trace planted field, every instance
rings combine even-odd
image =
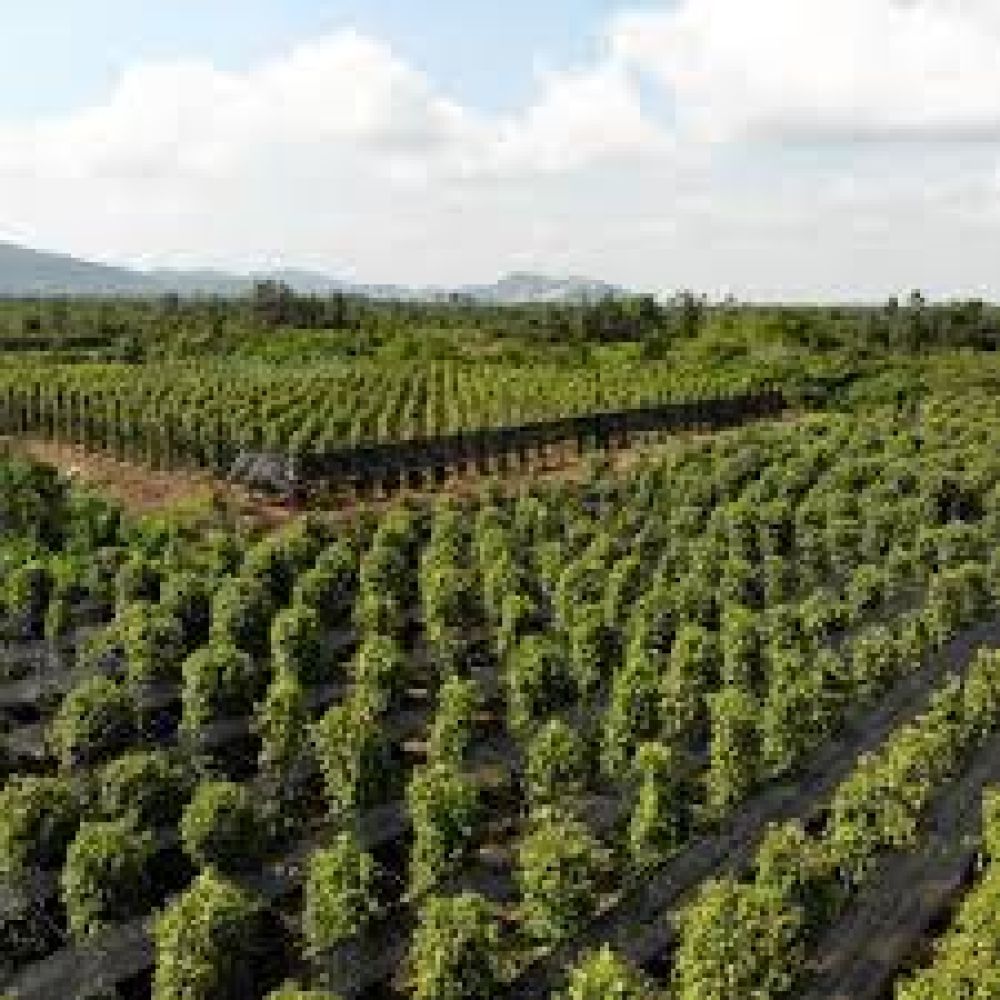
[[[688,442],[625,473],[578,484],[533,484],[516,497],[399,507],[339,529],[307,517],[263,538],[126,518],[37,466],[10,460],[0,467],[6,645],[0,664],[4,788],[0,795],[0,988],[12,997],[263,998],[286,982],[341,997],[606,997],[634,997],[857,996],[858,983],[889,983],[951,901],[970,869],[982,790],[1000,774],[1000,508],[999,407],[989,398],[932,401],[916,414],[825,415]]]
[[[305,369],[273,367],[248,362],[210,361],[142,366],[38,363],[0,366],[0,431],[82,444],[160,468],[188,465],[228,471],[242,450],[294,458],[308,474],[323,475],[323,459],[361,449],[377,449],[361,456],[372,466],[380,465],[379,447],[450,440],[459,450],[438,460],[446,463],[516,451],[545,443],[589,436],[593,445],[634,427],[642,430],[714,422],[713,405],[722,424],[753,415],[752,409],[724,413],[727,400],[758,397],[768,389],[767,373],[751,376],[735,369],[710,375],[663,364],[613,366],[609,370],[542,365],[520,368],[508,365],[327,363]],[[703,407],[679,418],[601,424],[601,414],[623,414],[681,404]],[[523,428],[540,428],[547,434],[525,437]]]

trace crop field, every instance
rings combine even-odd
[[[44,466],[10,456],[0,462],[4,644],[0,668],[0,995],[21,1000],[79,997],[160,1000],[263,998],[667,998],[671,999],[961,997],[961,981],[996,981],[1000,936],[991,908],[1000,768],[1000,403],[972,385],[965,391],[923,393],[913,404],[829,409],[702,436],[576,483],[522,481],[514,491],[485,488],[477,498],[407,500],[333,524],[317,510],[266,534],[206,518],[134,517]],[[71,440],[80,399],[115,399],[147,421],[193,412],[226,414],[234,432],[267,427],[279,444],[441,432],[469,421],[524,420],[633,403],[686,382],[618,372],[607,382],[522,372],[500,386],[451,366],[302,375],[288,369],[227,381],[224,361],[202,373],[159,365],[137,373],[37,359],[15,383],[13,365],[2,372],[13,398],[30,387],[32,423],[17,430]],[[995,942],[969,956],[970,934]]]

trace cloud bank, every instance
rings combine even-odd
[[[375,280],[455,282],[482,278],[511,267],[586,270],[616,280],[664,290],[682,285],[761,296],[871,297],[919,282],[932,291],[1000,293],[986,260],[999,250],[1000,8],[990,0],[680,0],[637,10],[623,9],[607,21],[600,50],[589,63],[538,74],[532,101],[509,115],[488,115],[437,88],[431,75],[379,40],[347,28],[309,41],[235,73],[202,61],[139,64],[126,71],[106,100],[63,116],[0,128],[0,234],[107,259],[256,266],[283,260]]]

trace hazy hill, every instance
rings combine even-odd
[[[62,254],[37,251],[6,243],[0,243],[0,297],[91,296],[144,296],[175,292],[183,296],[215,295],[234,296],[248,292],[256,279],[267,278],[283,281],[299,292],[325,295],[340,291],[384,299],[390,298],[428,300],[447,298],[453,294],[483,303],[504,304],[539,302],[580,302],[617,294],[621,291],[606,283],[577,277],[552,278],[530,273],[513,273],[492,284],[466,286],[456,289],[414,288],[392,285],[351,284],[321,273],[305,270],[285,269],[264,275],[242,275],[213,270],[160,270],[144,271],[93,263]]]

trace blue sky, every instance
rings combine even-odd
[[[557,65],[582,60],[596,51],[604,19],[622,4],[611,0],[505,0],[499,2],[460,0],[90,0],[36,0],[6,6],[0,37],[0,119],[27,118],[39,113],[65,111],[108,92],[124,67],[137,61],[203,55],[228,68],[240,68],[302,38],[348,25],[382,39],[409,60],[422,67],[441,87],[486,110],[512,109],[528,97],[535,60]]]
[[[919,286],[933,296],[1000,293],[1000,5],[994,0],[213,0],[34,0],[7,4],[0,29],[0,239],[111,262],[149,266],[310,267],[357,280],[444,284],[489,280],[509,270],[581,273],[663,293],[681,288],[760,299],[881,299]]]

